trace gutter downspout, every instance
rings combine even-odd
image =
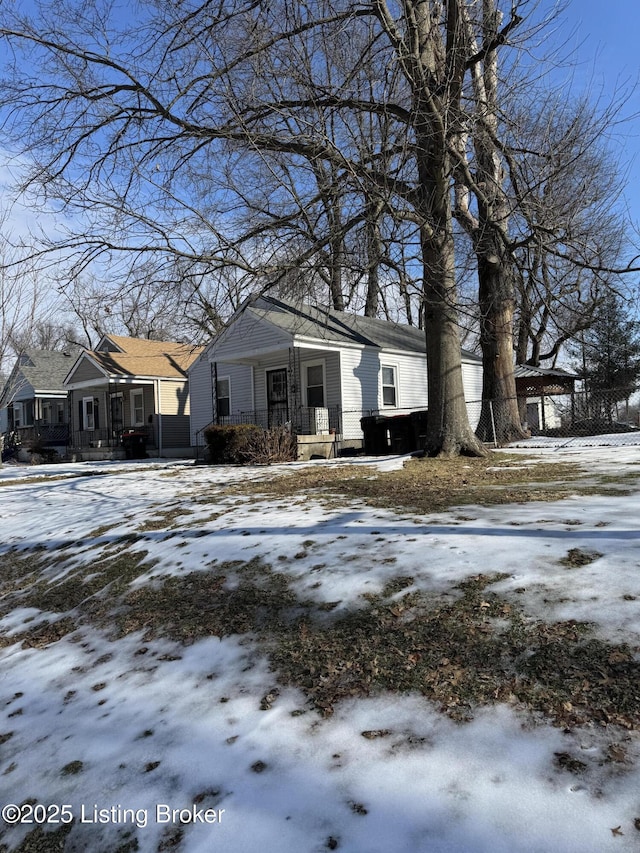
[[[160,387],[160,379],[156,379],[154,383],[154,390],[156,399],[155,401],[155,405],[158,418],[158,456],[161,457],[163,448],[162,421],[162,413]]]

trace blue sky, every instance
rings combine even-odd
[[[613,131],[613,140],[622,162],[628,164],[629,170],[625,195],[634,221],[640,223],[640,56],[638,48],[640,44],[640,8],[636,0],[568,0],[563,18],[566,25],[555,35],[558,42],[566,36],[568,48],[574,48],[577,62],[575,67],[574,86],[578,89],[591,91],[594,98],[601,92],[603,100],[619,92],[627,92],[627,99],[620,114],[625,120]],[[551,6],[551,2],[545,2],[544,6]]]
[[[544,42],[533,54],[539,58],[548,54],[548,45],[561,46],[565,56],[572,56],[571,63],[558,70],[577,95],[587,90],[594,99],[603,103],[617,92],[628,95],[620,115],[625,119],[612,131],[612,145],[627,173],[625,196],[633,221],[637,223],[640,232],[640,87],[640,64],[638,48],[640,44],[640,9],[636,0],[558,0],[565,7],[555,25],[555,30],[547,33]],[[550,14],[556,6],[556,0],[540,0],[536,17]],[[26,228],[20,210],[13,208],[14,228],[19,232]],[[22,9],[33,8],[33,0],[20,0]],[[8,179],[0,166],[0,185]],[[527,0],[532,7],[536,0]],[[640,233],[637,241],[640,247]]]

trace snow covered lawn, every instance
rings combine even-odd
[[[413,506],[404,480],[391,481],[404,459],[360,460],[255,468],[209,468],[156,461],[0,468],[0,806],[4,806],[0,851],[141,851],[315,853],[333,849],[350,853],[575,853],[640,850],[640,447],[568,447],[519,451],[487,462],[497,481],[486,486],[484,505],[468,503],[473,485],[461,469],[450,508],[441,508],[447,480],[431,510],[426,497]],[[568,484],[525,483],[548,464],[581,466]],[[503,471],[513,478],[513,503],[501,503]]]

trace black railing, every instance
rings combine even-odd
[[[292,433],[303,435],[312,435],[320,433],[341,433],[341,409],[337,406],[332,407],[298,407],[287,412],[267,409],[242,411],[228,416],[220,416],[207,427],[214,424],[227,425],[254,424],[265,429],[275,426],[288,426]],[[196,445],[205,444],[204,433],[207,426],[196,432]]]
[[[73,434],[73,440],[72,445],[76,448],[98,448],[102,447],[109,448],[121,447],[121,437],[120,433],[114,434],[112,430],[105,428],[95,428],[97,429],[75,431]]]
[[[24,445],[40,444],[44,446],[61,445],[66,446],[69,440],[70,431],[68,424],[37,424],[35,425],[15,428],[12,433],[14,443]]]

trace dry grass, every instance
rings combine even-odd
[[[373,505],[389,508],[400,508],[423,513],[442,511],[455,506],[474,504],[499,504],[560,499],[581,490],[581,478],[586,476],[577,465],[540,463],[527,466],[522,457],[494,453],[485,459],[460,458],[452,460],[426,458],[409,460],[401,470],[382,473],[372,466],[341,466],[300,468],[293,473],[281,474],[269,480],[243,483],[228,490],[232,494],[256,494],[285,497],[300,494],[326,500],[331,496],[365,501]]]
[[[42,578],[33,583],[34,565],[28,558],[23,561],[27,584],[21,593],[13,591],[5,597],[20,605],[65,614],[62,618],[37,623],[9,641],[38,646],[53,642],[89,623],[118,636],[143,630],[145,640],[164,637],[187,645],[207,636],[250,635],[258,648],[267,653],[281,683],[295,685],[305,692],[311,704],[327,716],[343,698],[371,695],[381,691],[422,693],[456,721],[470,719],[478,707],[502,701],[545,715],[557,725],[568,726],[614,723],[633,730],[640,726],[639,664],[630,648],[597,639],[588,625],[572,621],[549,624],[529,618],[521,607],[491,591],[491,585],[504,576],[477,575],[437,598],[411,589],[414,579],[399,572],[380,594],[363,596],[360,606],[345,611],[296,597],[288,579],[260,560],[216,563],[201,572],[158,577],[132,589],[131,581],[150,570],[145,554],[125,546],[54,584]]]
[[[421,692],[455,720],[471,719],[477,707],[506,701],[546,715],[559,726],[612,722],[630,729],[640,727],[640,699],[636,687],[640,669],[630,649],[594,638],[588,625],[572,622],[548,624],[528,618],[521,609],[487,589],[501,577],[480,575],[457,586],[459,597],[454,601],[433,601],[420,592],[391,597],[396,586],[370,599],[370,606],[344,615],[332,622],[330,630],[312,621],[299,622],[297,633],[279,636],[272,650],[272,661],[283,682],[303,688],[315,706],[325,714],[331,714],[336,703],[347,697],[370,695],[378,691]]]
[[[640,667],[631,648],[598,639],[588,625],[571,621],[551,624],[530,618],[518,604],[490,590],[500,576],[479,575],[436,597],[412,590],[413,580],[398,563],[398,573],[379,595],[363,596],[358,607],[335,609],[340,602],[318,603],[297,598],[287,577],[260,560],[214,563],[198,572],[148,578],[151,562],[134,538],[122,538],[99,558],[71,568],[57,580],[50,579],[63,571],[50,552],[7,553],[0,557],[1,613],[17,607],[33,607],[58,616],[35,623],[17,636],[0,640],[43,646],[85,625],[94,625],[120,637],[141,630],[146,640],[163,637],[186,645],[208,636],[246,635],[268,656],[280,682],[302,688],[312,706],[328,715],[343,698],[371,695],[381,691],[422,693],[457,721],[470,719],[478,707],[503,701],[544,715],[559,726],[615,724],[631,729],[640,728]],[[216,499],[241,496],[240,505],[256,494],[281,497],[289,506],[298,499],[357,500],[381,506],[428,513],[456,505],[554,499],[580,490],[585,484],[578,466],[536,464],[523,467],[523,459],[500,454],[488,460],[412,460],[400,471],[383,474],[368,466],[305,467],[261,481],[230,486]],[[190,512],[171,502],[142,524],[142,529],[155,530]],[[568,568],[579,568],[598,558],[600,554],[571,549],[563,562]],[[146,574],[146,581],[132,588],[132,582]]]

